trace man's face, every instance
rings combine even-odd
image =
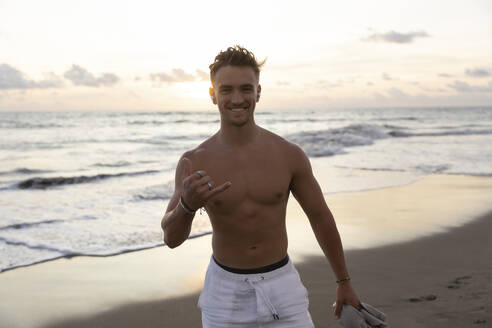
[[[258,83],[258,79],[253,69],[248,66],[224,66],[216,72],[214,80],[214,85],[210,90],[210,95],[214,104],[218,106],[221,116],[221,120],[225,123],[229,123],[237,126],[241,126],[253,119],[253,115],[256,103],[259,99],[259,94],[261,87]]]

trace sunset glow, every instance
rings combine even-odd
[[[486,0],[464,1],[431,2],[422,1],[361,1],[331,2],[311,0],[302,3],[287,1],[281,3],[252,1],[238,10],[232,10],[227,1],[199,2],[110,1],[98,2],[8,0],[0,2],[0,110],[65,110],[88,109],[205,110],[212,106],[208,98],[208,66],[219,51],[235,44],[241,44],[254,52],[259,59],[268,58],[260,80],[265,96],[259,106],[269,109],[308,107],[317,108],[381,106],[440,106],[489,105],[492,99],[492,44],[489,40],[491,33],[492,4]]]

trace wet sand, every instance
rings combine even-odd
[[[346,249],[346,257],[353,284],[362,300],[375,306],[387,314],[392,327],[487,327],[492,325],[492,237],[492,213],[485,214],[492,204],[492,179],[451,176],[432,176],[410,185],[371,191],[332,195],[326,197],[339,225]],[[64,259],[10,271],[0,274],[0,327],[196,327],[200,327],[200,314],[196,304],[211,250],[210,235],[190,240],[173,250],[164,247],[107,258],[84,258]],[[288,212],[289,252],[309,292],[311,313],[316,327],[338,327],[330,308],[334,300],[335,284],[331,270],[316,244],[308,241],[313,232],[295,202],[291,200]],[[373,234],[365,240],[360,233]],[[387,221],[386,216],[393,217],[395,221]],[[408,230],[407,236],[401,230]],[[362,226],[366,229],[354,229]]]

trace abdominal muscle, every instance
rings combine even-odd
[[[255,215],[241,215],[241,213],[231,216],[226,217],[209,213],[213,227],[212,246],[215,259],[220,263],[229,267],[241,269],[250,269],[262,267],[279,261],[286,256],[288,243],[285,222],[285,213],[286,201],[285,204],[279,204],[275,206],[266,206],[263,208],[258,208]]]

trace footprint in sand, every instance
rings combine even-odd
[[[429,301],[433,301],[437,299],[437,296],[432,294],[429,294],[429,295],[418,297],[420,298],[409,298],[408,301],[411,302],[416,302]]]
[[[466,285],[470,283],[467,280],[471,279],[471,276],[462,276],[456,278],[452,281],[450,283],[447,287],[447,288],[452,289],[458,289],[462,286],[460,285]]]
[[[472,322],[475,324],[484,324],[488,321],[481,319],[477,319]]]

